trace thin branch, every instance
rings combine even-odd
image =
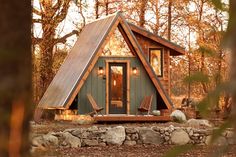
[[[32,22],[35,23],[42,23],[42,19],[32,19]]]
[[[32,8],[32,12],[37,15],[41,16],[42,15],[41,11],[38,10],[34,8]]]
[[[65,43],[67,38],[71,36],[76,34],[77,36],[79,32],[77,30],[73,30],[73,31],[67,34],[60,38],[54,40],[54,44],[61,43]]]

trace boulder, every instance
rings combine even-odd
[[[81,147],[81,140],[78,138],[74,136],[68,132],[64,132],[66,133],[63,133],[63,137],[65,138],[64,142],[70,146],[72,148]]]
[[[46,146],[58,146],[58,144],[59,142],[57,137],[50,134],[46,134],[48,135],[43,135],[42,137],[46,144]]]
[[[149,128],[139,128],[139,134],[141,141],[145,144],[159,144],[163,143],[163,139],[162,139],[160,134],[159,133],[154,131]]]
[[[187,122],[187,124],[191,127],[202,127],[200,126],[207,127],[212,127],[212,125],[208,120],[202,119],[189,119]]]
[[[185,145],[185,144],[189,143],[190,139],[189,136],[184,130],[180,129],[179,130],[175,130],[171,135],[171,140],[173,144],[180,145]]]
[[[34,137],[32,140],[32,145],[35,147],[50,147],[57,146],[59,142],[58,138],[57,137],[50,134],[45,134],[47,135],[37,136],[39,137]]]
[[[213,143],[213,145],[222,146],[228,145],[228,143],[225,137],[221,136],[217,138]]]
[[[125,140],[126,135],[125,132],[125,128],[122,126],[118,126],[113,128],[108,129],[105,135],[105,138],[104,138],[107,143],[110,144],[118,145],[122,145],[124,140]]]
[[[181,123],[186,121],[186,117],[184,113],[183,112],[179,110],[176,110],[172,112],[171,115],[170,115],[173,120],[177,122],[181,122]]]

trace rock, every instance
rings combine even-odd
[[[190,139],[188,134],[183,130],[176,130],[172,133],[171,138],[171,140],[173,144],[181,145],[185,145],[185,144],[189,143]]]
[[[234,138],[234,132],[232,131],[226,131],[225,133],[225,137],[228,138]]]
[[[57,137],[50,134],[46,134],[48,135],[43,135],[42,137],[46,144],[46,146],[58,146],[58,144],[59,142]]]
[[[166,136],[164,137],[165,141],[169,141],[170,137],[168,136]]]
[[[168,128],[168,130],[170,133],[174,131],[175,129],[173,125],[170,125]]]
[[[186,121],[186,117],[184,113],[183,112],[179,110],[176,110],[172,112],[170,116],[171,116],[174,121],[179,122],[181,123]]]
[[[144,144],[159,144],[163,143],[163,141],[160,134],[159,133],[152,130],[148,128],[140,128],[139,130],[139,134],[140,138]]]
[[[81,129],[75,129],[75,130],[71,132],[71,134],[77,137],[81,138],[82,137],[82,133],[85,132]]]
[[[193,130],[190,130],[189,132],[189,136],[193,136],[194,134]]]
[[[137,133],[137,129],[135,128],[127,127],[125,130],[127,134],[132,134]]]
[[[136,145],[136,141],[125,141],[124,144],[125,145],[131,146]]]
[[[170,134],[167,130],[165,133],[166,136],[169,136]]]
[[[218,136],[218,140],[217,138],[213,143],[213,145],[221,146],[230,144],[230,142],[228,143],[225,137],[221,136],[219,138]],[[212,140],[211,138],[212,138],[211,134],[210,136],[207,136],[205,140],[205,144],[207,145],[211,145],[212,143],[211,144]]]
[[[187,124],[191,127],[202,127],[200,126],[208,127],[212,127],[212,123],[211,125],[210,122],[208,120],[200,119],[189,119],[187,122]]]
[[[71,148],[81,147],[81,141],[78,137],[74,136],[68,132],[64,132],[66,133],[63,133],[63,137],[65,138],[64,142],[70,145]]]
[[[97,146],[98,145],[98,141],[97,140],[93,140],[85,139],[82,141],[86,144],[84,145],[91,146]]]
[[[152,113],[152,115],[156,116],[160,116],[161,114],[160,110],[153,110]]]
[[[208,145],[212,144],[211,143],[211,140],[212,136],[207,136],[205,140],[205,144]]]
[[[131,135],[131,139],[136,141],[137,140],[139,139],[138,133],[134,134]]]
[[[195,137],[198,137],[199,135],[200,134],[196,133],[192,135]]]
[[[105,135],[105,141],[109,144],[122,145],[124,140],[125,140],[125,128],[122,126],[118,126],[113,128],[108,129]]]
[[[107,143],[103,142],[98,144],[100,145],[98,146],[102,146],[103,147],[107,145],[105,144]]]
[[[225,137],[221,136],[219,137],[218,137],[214,143],[213,144],[213,145],[222,146],[228,145],[228,143]]]
[[[42,137],[43,136],[37,136],[39,137],[34,137],[31,142],[31,144],[35,147],[45,147],[44,141]]]
[[[87,129],[87,130],[91,132],[98,131],[98,127],[97,126],[93,126]]]
[[[128,135],[126,135],[126,140],[131,140],[131,137]]]

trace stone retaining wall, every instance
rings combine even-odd
[[[51,132],[47,134],[43,135],[38,135],[32,136],[32,149],[44,149],[52,147],[69,147],[73,148],[77,147],[94,146],[119,145],[125,145],[148,144],[162,144],[169,145],[173,144],[177,145],[194,144],[206,145],[210,144],[210,141],[213,129],[199,129],[188,127],[175,127],[171,125],[168,127],[160,127],[156,126],[150,127],[125,127],[121,126],[111,127],[101,127],[93,126],[89,128],[81,128],[67,129],[62,132]],[[234,134],[232,130],[228,129],[219,137],[214,144],[220,145],[231,144],[236,144],[234,138]]]

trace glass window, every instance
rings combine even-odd
[[[106,44],[102,51],[102,56],[133,56],[133,55],[121,33],[117,27],[111,36],[109,40]]]
[[[162,49],[158,49],[154,48],[153,49],[149,49],[149,61],[154,71],[157,76],[163,76],[163,69],[162,65],[163,67],[162,56]]]

